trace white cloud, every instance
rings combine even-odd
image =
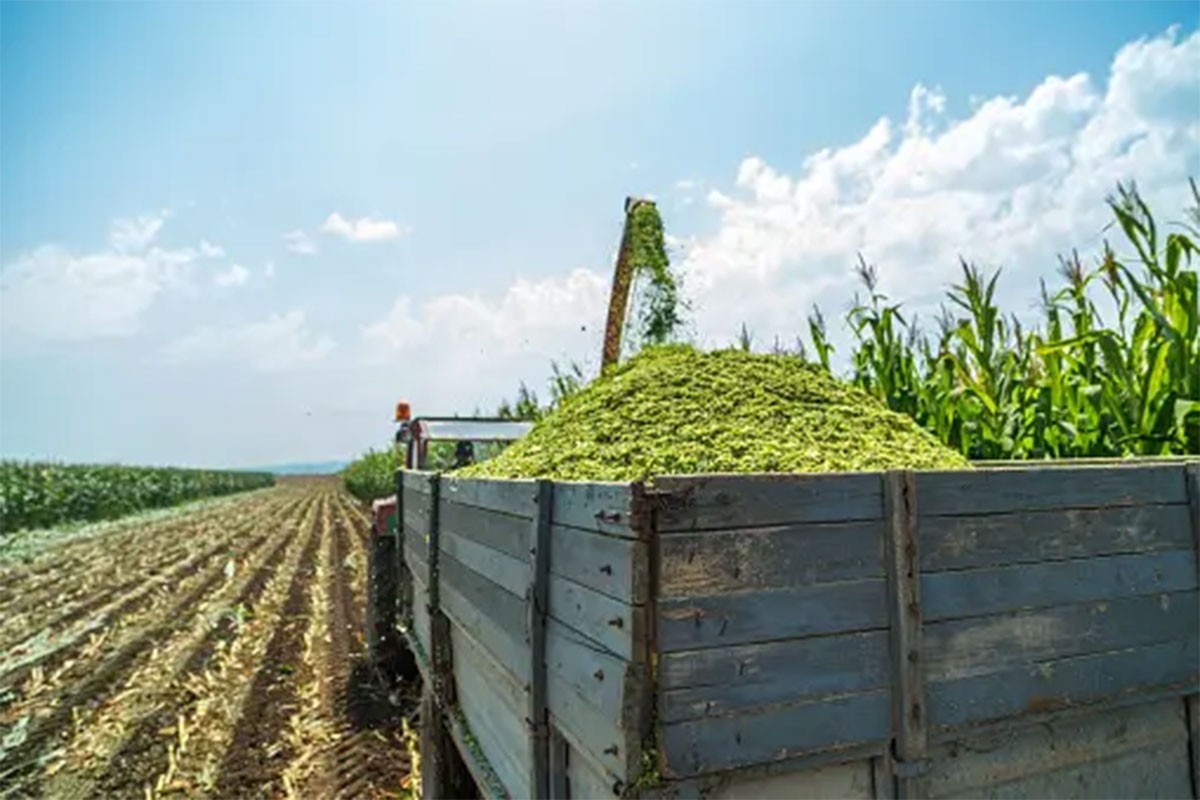
[[[267,261],[263,268],[263,277],[269,279],[274,277],[276,269],[274,261]]]
[[[201,240],[199,247],[199,252],[202,257],[212,259],[217,259],[222,258],[226,255],[224,249],[218,245],[214,245],[206,240]]]
[[[228,269],[218,273],[214,277],[214,282],[218,287],[229,288],[243,285],[250,279],[250,271],[239,264],[232,264]]]
[[[179,363],[214,361],[245,361],[258,371],[275,372],[291,370],[321,361],[334,349],[335,343],[329,336],[315,334],[308,326],[305,313],[300,310],[293,310],[283,314],[275,314],[262,321],[224,328],[212,326],[204,327],[185,337],[169,344],[164,349],[165,355],[172,361]]]
[[[814,301],[831,317],[841,315],[857,288],[852,267],[860,250],[879,266],[884,290],[913,310],[929,310],[941,300],[946,287],[959,279],[958,255],[1006,268],[1001,284],[1006,309],[1032,308],[1038,276],[1053,275],[1058,251],[1097,249],[1109,215],[1103,200],[1119,180],[1135,178],[1163,217],[1177,216],[1184,203],[1187,176],[1200,170],[1200,119],[1187,104],[1173,106],[1162,98],[1200,94],[1200,35],[1179,41],[1174,34],[1128,45],[1116,56],[1106,90],[1086,76],[1048,77],[1023,98],[991,97],[961,119],[947,118],[947,100],[940,91],[919,86],[911,92],[906,120],[880,119],[855,142],[811,154],[793,174],[753,157],[742,161],[731,185],[708,191],[707,200],[719,216],[715,231],[681,240],[669,237],[695,309],[695,333],[703,345],[728,345],[744,320],[761,343],[795,340]],[[374,360],[411,366],[411,384],[437,412],[463,410],[510,393],[520,378],[541,389],[550,359],[578,358],[595,365],[607,300],[608,268],[518,283],[497,296],[446,295],[425,300],[400,296],[384,317],[364,327],[363,337]]]
[[[394,239],[408,234],[412,230],[407,226],[402,226],[391,220],[379,219],[368,216],[353,220],[349,220],[337,212],[332,212],[320,226],[320,231],[329,235],[340,236],[352,242],[367,242]]]
[[[676,181],[674,185],[677,190],[683,192],[689,192],[697,187],[697,181],[690,179],[681,179]]]
[[[131,219],[115,220],[111,226],[109,247],[92,253],[79,254],[59,245],[43,245],[5,265],[0,272],[0,324],[9,336],[55,340],[79,340],[127,336],[137,331],[142,317],[164,290],[185,283],[189,269],[201,254],[191,248],[165,248],[152,245],[169,214],[164,212]]]
[[[167,209],[158,212],[139,216],[135,218],[118,219],[113,222],[110,228],[110,243],[115,250],[124,253],[134,253],[143,251],[154,241],[171,212]]]
[[[318,252],[315,244],[303,230],[297,229],[284,234],[282,238],[287,242],[286,246],[289,251],[301,255],[312,256]]]
[[[725,344],[744,320],[765,341],[777,334],[789,341],[802,329],[809,305],[818,300],[831,315],[840,313],[856,288],[851,268],[859,251],[879,267],[883,290],[917,310],[930,310],[958,275],[958,255],[1005,270],[1000,282],[1005,307],[1026,310],[1035,296],[1037,277],[1053,274],[1056,254],[1078,246],[1083,253],[1097,250],[1110,215],[1103,200],[1119,180],[1134,179],[1160,216],[1177,219],[1187,198],[1187,177],[1200,169],[1200,33],[1181,40],[1173,30],[1163,36],[1128,44],[1114,58],[1106,90],[1085,75],[1047,78],[1023,98],[997,97],[981,101],[965,119],[948,119],[944,94],[918,85],[911,94],[907,119],[900,124],[883,117],[857,142],[812,154],[791,174],[752,156],[741,163],[732,189],[711,190],[706,198],[721,220],[715,232],[689,239],[681,267],[697,307],[697,328],[708,343]]]

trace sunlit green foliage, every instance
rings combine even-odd
[[[396,493],[396,472],[402,465],[402,450],[395,448],[388,448],[380,451],[370,450],[344,468],[341,475],[344,484],[349,493],[361,500],[368,501],[385,497]]]
[[[1031,328],[1001,311],[995,299],[999,271],[989,274],[964,260],[961,282],[950,288],[936,336],[930,336],[878,290],[875,269],[861,259],[857,270],[867,293],[846,315],[855,342],[850,357],[852,382],[896,410],[908,414],[950,446],[974,459],[1023,459],[1200,453],[1200,315],[1193,258],[1197,252],[1200,193],[1191,185],[1197,208],[1189,211],[1190,223],[1164,236],[1135,188],[1122,186],[1108,202],[1125,241],[1120,254],[1107,245],[1091,268],[1076,253],[1061,260],[1059,289],[1041,288],[1041,319]],[[818,311],[809,322],[815,360],[829,369],[831,349]]]
[[[103,465],[81,465],[40,462],[2,461],[0,465],[0,535],[28,528],[43,528],[68,523],[110,519],[145,510],[170,506],[194,499],[228,494],[273,485],[274,477],[268,473]]]

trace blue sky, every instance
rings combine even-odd
[[[775,3],[748,4],[4,3],[0,9],[0,440],[3,455],[237,465],[344,456],[388,439],[387,408],[400,395],[429,413],[487,408],[523,379],[541,386],[551,358],[589,360],[601,322],[603,288],[626,194],[653,194],[660,202],[684,277],[696,289],[698,340],[721,344],[742,320],[764,336],[798,330],[811,301],[837,309],[852,290],[845,278],[853,253],[867,244],[895,294],[916,305],[929,302],[953,275],[954,253],[969,247],[1014,273],[1013,298],[1024,299],[1035,276],[1052,272],[1054,247],[1095,244],[1104,192],[1116,178],[1135,177],[1174,214],[1188,174],[1196,172],[1200,106],[1195,3]],[[829,207],[872,220],[826,230]]]

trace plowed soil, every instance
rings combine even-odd
[[[0,797],[80,797],[359,798],[407,796],[407,756],[400,737],[404,718],[412,711],[398,695],[372,683],[364,636],[368,516],[333,480],[303,479],[165,520],[117,526],[93,538],[68,542],[24,563],[0,563],[4,586],[0,599]]]

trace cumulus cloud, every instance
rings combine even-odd
[[[267,261],[263,268],[263,277],[269,279],[274,277],[276,269],[274,261]]]
[[[264,320],[242,325],[227,327],[206,326],[164,347],[164,353],[172,362],[243,361],[260,372],[279,372],[293,369],[321,361],[335,348],[335,342],[328,336],[318,334],[309,329],[305,313],[301,310],[293,310],[283,314],[275,314]]]
[[[301,255],[310,256],[314,255],[318,252],[316,245],[310,238],[306,232],[299,229],[285,233],[282,237],[286,243],[286,247],[288,251]]]
[[[226,255],[224,249],[218,245],[214,245],[206,240],[202,240],[199,246],[199,252],[202,257],[212,259],[217,259],[222,258]]]
[[[950,119],[942,92],[919,85],[911,92],[906,120],[881,119],[854,143],[813,153],[793,173],[751,156],[740,164],[732,187],[710,191],[706,200],[721,218],[715,232],[687,240],[681,266],[696,304],[698,329],[710,342],[727,343],[744,320],[762,335],[791,337],[802,327],[805,310],[816,300],[839,312],[855,289],[851,267],[859,251],[878,264],[884,291],[916,308],[931,308],[957,274],[958,255],[1006,270],[1000,285],[1012,307],[1029,307],[1038,277],[1052,274],[1056,254],[1077,246],[1084,252],[1098,248],[1110,216],[1102,200],[1119,182],[1133,179],[1162,216],[1177,217],[1186,201],[1187,177],[1200,169],[1200,34],[1181,39],[1174,29],[1162,36],[1130,43],[1115,56],[1105,89],[1084,74],[1047,77],[1026,96],[983,99],[965,119]]]
[[[1088,75],[1049,76],[1023,96],[981,99],[967,116],[951,119],[943,91],[919,85],[912,90],[904,120],[880,119],[854,141],[810,154],[791,172],[753,156],[742,161],[729,184],[710,189],[705,198],[719,218],[713,231],[670,241],[695,310],[694,333],[703,345],[728,345],[745,321],[761,342],[795,339],[813,302],[833,316],[843,311],[857,288],[852,268],[860,251],[879,266],[883,289],[914,311],[934,311],[948,285],[957,280],[959,255],[1006,270],[1001,282],[1006,308],[1031,309],[1038,277],[1054,275],[1056,254],[1074,248],[1097,250],[1110,217],[1103,200],[1119,180],[1134,179],[1162,216],[1177,216],[1186,200],[1186,178],[1200,170],[1200,121],[1193,102],[1200,96],[1200,34],[1183,39],[1171,32],[1121,48],[1101,86]],[[440,410],[459,410],[509,392],[520,377],[539,387],[550,358],[588,360],[598,347],[607,299],[608,269],[517,283],[498,296],[448,295],[426,300],[400,296],[383,317],[363,328],[364,340],[374,357],[411,365],[413,381],[428,390]]]
[[[112,248],[122,253],[139,252],[147,248],[157,236],[170,214],[169,209],[140,216],[135,218],[117,219],[111,224],[109,240]]]
[[[137,331],[143,315],[164,290],[183,283],[190,267],[203,253],[192,248],[164,248],[154,243],[169,213],[165,212],[114,221],[111,227],[108,247],[95,252],[80,254],[58,245],[43,245],[0,268],[0,325],[10,335],[52,340],[78,340],[127,336]]]
[[[244,285],[250,279],[250,271],[239,264],[232,264],[228,269],[217,273],[214,277],[214,283],[219,287],[226,288]]]
[[[390,220],[376,218],[368,216],[353,220],[345,218],[338,212],[332,212],[320,226],[320,231],[325,234],[339,236],[351,242],[368,242],[394,239],[409,233],[411,229]]]

